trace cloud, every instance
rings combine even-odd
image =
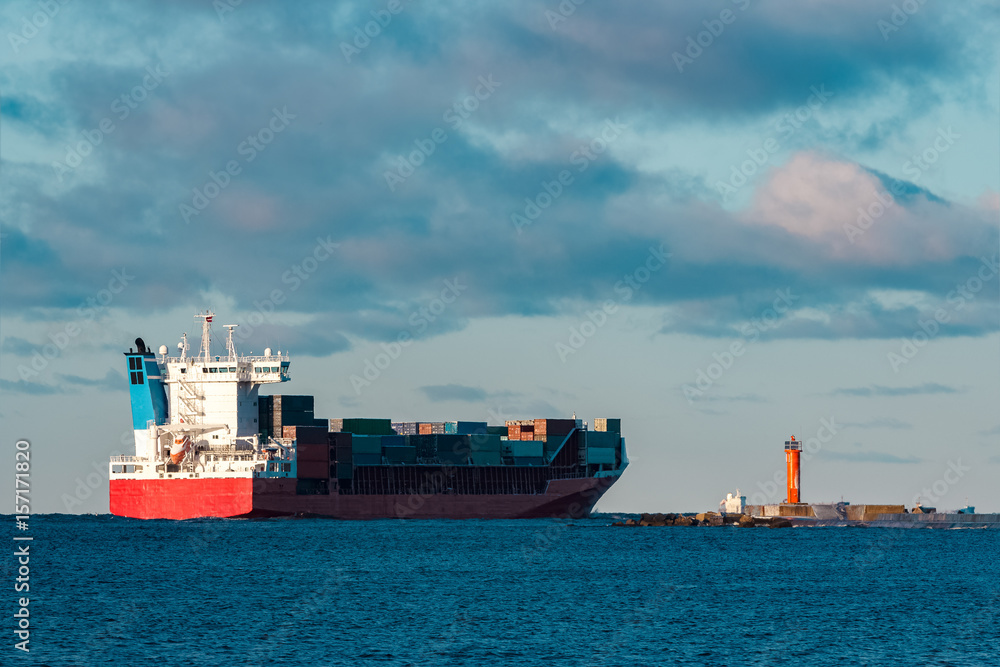
[[[838,452],[826,450],[822,450],[816,455],[820,458],[832,460],[860,463],[876,463],[907,464],[918,463],[924,460],[912,455],[908,456],[900,456],[888,453],[880,452]]]
[[[446,385],[436,385],[419,387],[420,389],[427,397],[432,402],[454,401],[481,402],[487,400],[487,393],[482,388],[466,386],[457,384],[448,384]]]
[[[263,6],[244,3],[221,22],[211,6],[179,5],[166,14],[139,5],[91,11],[74,22],[54,21],[37,40],[76,44],[76,59],[37,58],[8,76],[4,100],[19,151],[8,152],[0,204],[8,212],[0,294],[7,309],[28,316],[44,309],[63,309],[68,319],[86,300],[103,298],[112,270],[126,267],[135,277],[113,305],[144,316],[180,306],[197,310],[206,294],[223,294],[248,315],[277,292],[282,299],[275,312],[315,317],[311,331],[262,329],[248,342],[258,349],[272,338],[301,353],[320,356],[348,348],[351,337],[388,342],[403,332],[430,337],[463,328],[474,318],[562,313],[568,304],[624,297],[614,287],[644,264],[650,246],[674,253],[668,264],[627,301],[665,308],[664,332],[730,337],[771,303],[775,289],[793,289],[800,301],[765,338],[881,338],[908,335],[978,268],[981,249],[998,244],[991,211],[951,200],[905,181],[899,201],[852,245],[843,229],[885,184],[885,178],[858,159],[787,144],[789,152],[759,177],[745,209],[727,210],[701,168],[647,169],[627,142],[644,147],[653,138],[698,126],[729,133],[798,107],[814,85],[828,85],[830,115],[877,128],[875,143],[905,139],[909,124],[946,99],[980,95],[979,69],[996,51],[981,9],[928,6],[887,44],[874,26],[893,11],[889,1],[843,3],[817,23],[807,6],[774,9],[754,3],[683,73],[672,58],[711,18],[700,5],[589,6],[552,28],[541,5],[526,2],[472,9],[460,2],[430,9],[410,4],[350,63],[336,47],[372,18],[366,4]],[[997,280],[992,280],[938,335],[981,335],[995,330]],[[520,235],[509,220],[564,168],[575,181]],[[58,175],[51,166],[106,117],[116,126],[76,168]],[[384,177],[440,127],[448,136],[392,191]],[[609,118],[627,125],[621,139],[580,170],[570,157],[597,140]],[[148,65],[170,71],[126,116],[110,106],[142,82]],[[501,85],[459,124],[445,115],[491,75]],[[245,142],[266,128],[276,108],[295,117],[249,160]],[[923,303],[889,308],[872,294],[902,285],[922,292]],[[426,317],[447,280],[462,279],[469,288],[442,312]],[[896,123],[881,122],[874,109],[901,98],[907,102]],[[829,146],[825,133],[851,133],[839,127],[803,129],[802,142]],[[330,236],[342,245],[328,260],[314,263],[317,238]],[[188,224],[179,210],[219,188]],[[216,185],[231,160],[240,171]],[[212,47],[190,52],[192,35]]]
[[[907,387],[889,387],[878,385],[873,385],[866,387],[836,389],[829,394],[832,396],[849,396],[862,397],[881,396],[892,397],[931,394],[950,394],[961,393],[962,390],[936,383],[926,383],[922,385]]]
[[[128,382],[122,374],[113,370],[109,370],[103,378],[88,378],[75,375],[65,374],[57,374],[56,376],[60,381],[69,385],[75,386],[96,388],[113,391],[126,391],[128,387]]]
[[[54,386],[31,382],[23,380],[13,381],[4,379],[0,379],[0,390],[13,393],[32,395],[48,395],[60,393],[60,389]]]
[[[13,355],[22,357],[30,355],[37,351],[37,347],[25,339],[13,336],[5,336],[0,344],[0,350]]]

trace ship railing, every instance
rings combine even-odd
[[[151,461],[151,459],[137,457],[137,456],[118,455],[116,456],[110,456],[110,463],[126,463],[130,464],[135,463],[146,463]]]

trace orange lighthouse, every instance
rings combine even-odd
[[[793,435],[789,440],[785,442],[785,448],[787,472],[787,492],[786,503],[800,503],[800,464],[801,442],[797,441]]]

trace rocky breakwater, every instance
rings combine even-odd
[[[639,519],[630,519],[613,523],[617,527],[663,527],[672,526],[695,527],[732,526],[743,527],[758,527],[781,528],[792,527],[792,522],[787,519],[779,517],[753,517],[749,515],[733,514],[721,515],[715,512],[707,512],[693,515],[669,513],[647,513],[641,514]]]

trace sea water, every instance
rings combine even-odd
[[[30,596],[30,654],[14,649],[16,620],[6,613],[2,664],[87,665],[671,665],[1000,665],[1000,531],[838,528],[790,529],[745,528],[613,527],[608,516],[576,521],[337,521],[320,519],[141,521],[108,516],[31,516],[30,593],[15,593],[16,558],[3,558],[10,611],[20,596]]]

